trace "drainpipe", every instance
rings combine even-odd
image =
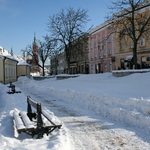
[[[4,57],[3,62],[3,71],[4,83],[5,85],[5,63],[6,57]]]
[[[17,60],[16,67],[16,82],[17,80],[17,75],[18,77],[17,70],[18,69],[17,66],[18,62]]]
[[[26,77],[27,75],[27,64],[26,66]]]

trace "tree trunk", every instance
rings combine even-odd
[[[70,65],[70,60],[68,60],[67,63],[68,70],[68,74],[71,74]]]
[[[134,41],[133,54],[133,69],[137,69],[137,65],[138,67],[137,62],[137,43],[138,42]]]
[[[44,63],[42,63],[42,75],[45,76]]]
[[[70,70],[70,54],[71,44],[69,44],[65,46],[65,53],[66,57],[65,55],[66,59],[67,69],[67,73],[70,74],[71,73]]]

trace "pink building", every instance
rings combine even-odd
[[[98,73],[109,72],[111,71],[113,66],[112,65],[113,57],[112,57],[114,52],[113,39],[112,29],[110,25],[108,23],[104,23],[104,24],[98,26],[91,30],[89,34],[89,72],[92,73]]]

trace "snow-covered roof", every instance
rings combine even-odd
[[[17,61],[20,62],[24,61],[24,59],[20,56],[13,54],[12,56],[10,52],[1,46],[0,47],[0,54],[1,56],[5,56],[6,57]]]
[[[104,29],[110,25],[110,22],[106,21],[108,22],[105,22],[93,28],[88,32],[91,34],[95,34],[96,32],[100,32],[99,31]]]
[[[15,55],[12,56],[9,51],[4,48],[1,46],[0,47],[0,55],[3,56],[7,57],[8,58],[13,60],[18,61],[15,57]]]
[[[29,64],[24,60],[21,61],[20,62],[19,60],[18,65],[21,65],[32,66]]]
[[[17,60],[10,56],[5,56],[0,54],[0,58],[5,58],[10,59],[14,61],[19,62]]]
[[[11,54],[4,48],[0,46],[0,55],[7,56],[11,56]]]

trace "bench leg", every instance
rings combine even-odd
[[[41,114],[42,114],[41,105],[39,104],[37,104],[37,128],[42,128],[43,126],[43,122]]]
[[[32,109],[30,104],[29,103],[28,101],[27,108],[27,114],[30,120],[32,120]]]

